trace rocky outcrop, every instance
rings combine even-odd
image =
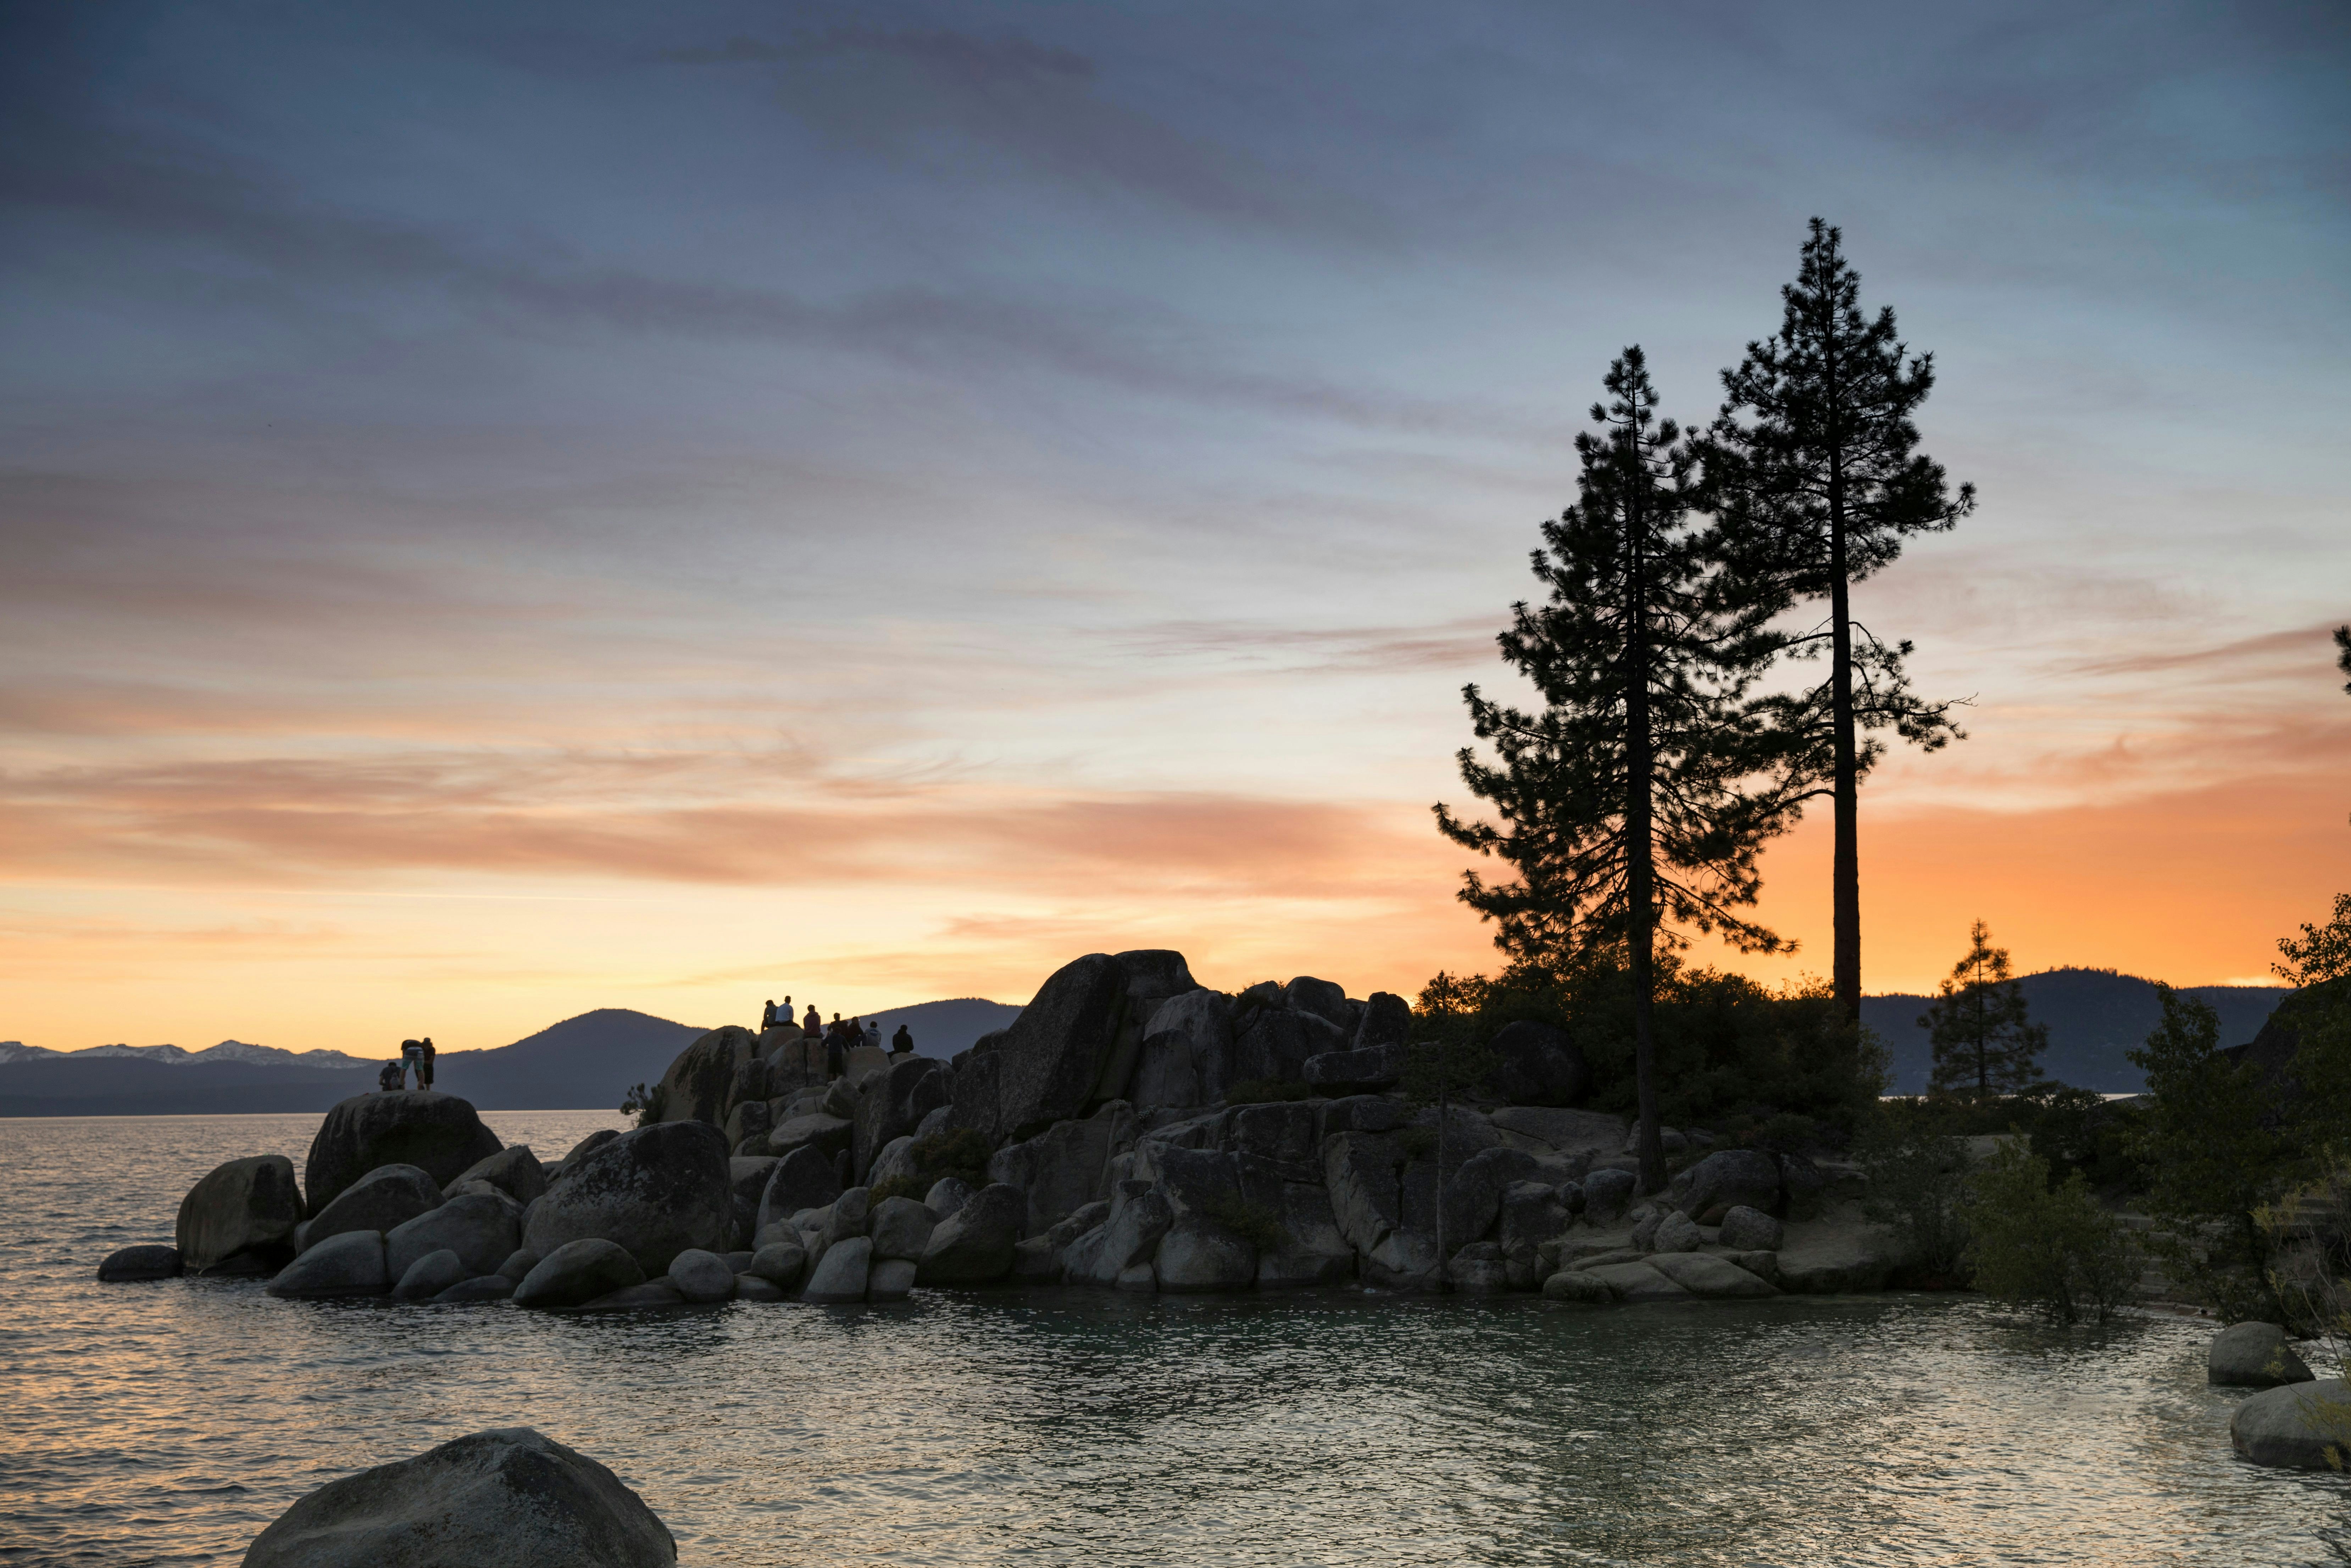
[[[270,1296],[301,1299],[383,1294],[392,1282],[387,1273],[383,1237],[372,1229],[343,1231],[312,1246],[277,1274],[266,1288]]]
[[[745,1272],[766,1281],[787,1291],[796,1289],[806,1272],[807,1256],[805,1249],[796,1243],[776,1242],[761,1248],[754,1254]]]
[[[854,1124],[850,1118],[820,1111],[793,1116],[778,1124],[767,1134],[765,1148],[772,1155],[787,1157],[804,1149],[814,1150],[830,1163],[849,1148],[854,1133]]]
[[[1124,1101],[1113,1101],[1087,1118],[1060,1122],[1033,1137],[1000,1149],[991,1158],[987,1171],[990,1181],[1019,1188],[1026,1195],[1027,1207],[1023,1236],[1038,1235],[1081,1206],[1108,1197],[1112,1159],[1135,1146],[1135,1121],[1131,1108]]]
[[[1280,1231],[1278,1245],[1271,1249],[1259,1248],[1256,1285],[1262,1290],[1339,1285],[1354,1277],[1355,1252],[1338,1229],[1327,1192],[1317,1183],[1283,1181],[1276,1216]]]
[[[1719,1244],[1729,1249],[1775,1251],[1782,1245],[1784,1231],[1781,1222],[1761,1209],[1739,1204],[1727,1210],[1719,1223]]]
[[[837,1178],[835,1163],[815,1148],[804,1148],[779,1158],[772,1171],[757,1211],[754,1234],[802,1210],[828,1206],[839,1197],[841,1188]]]
[[[1489,1044],[1496,1061],[1487,1076],[1487,1086],[1494,1097],[1512,1105],[1564,1107],[1580,1104],[1591,1090],[1591,1072],[1582,1051],[1564,1031],[1541,1021],[1520,1020],[1502,1026]]]
[[[593,1237],[565,1243],[545,1255],[517,1284],[512,1298],[520,1306],[552,1310],[578,1307],[611,1292],[644,1282],[645,1271],[627,1248],[610,1240]]]
[[[1903,1262],[1903,1250],[1887,1228],[1873,1225],[1818,1222],[1787,1227],[1788,1235],[1778,1253],[1781,1289],[1792,1294],[1831,1294],[1876,1291],[1884,1289],[1888,1277]]]
[[[290,1161],[282,1155],[261,1155],[225,1162],[198,1181],[181,1202],[176,1225],[176,1246],[186,1271],[196,1274],[218,1272],[272,1273],[294,1254],[294,1229],[304,1219],[305,1208]]]
[[[1671,1201],[1700,1225],[1718,1225],[1731,1207],[1744,1206],[1770,1215],[1782,1211],[1781,1165],[1770,1155],[1755,1149],[1729,1149],[1710,1154],[1672,1181],[1667,1191]]]
[[[318,1215],[350,1186],[372,1170],[393,1165],[413,1166],[430,1176],[436,1193],[476,1164],[499,1152],[501,1145],[465,1100],[428,1090],[363,1094],[341,1101],[328,1113],[308,1150],[304,1178],[308,1211]]]
[[[997,1144],[1032,1137],[1058,1122],[1082,1116],[1099,1097],[1097,1092],[1120,1040],[1129,1005],[1127,972],[1113,956],[1096,953],[1076,960],[1052,974],[1007,1030],[978,1043],[954,1080],[954,1122],[976,1129]]]
[[[1497,1129],[1541,1143],[1560,1155],[1595,1156],[1614,1155],[1624,1147],[1629,1132],[1625,1118],[1598,1112],[1555,1107],[1512,1105],[1493,1111],[1489,1120]]]
[[[1255,1284],[1258,1270],[1257,1249],[1251,1242],[1214,1220],[1198,1214],[1186,1214],[1174,1220],[1158,1243],[1155,1260],[1155,1281],[1159,1291],[1176,1292],[1202,1292],[1246,1290]]]
[[[386,1233],[386,1268],[393,1279],[401,1279],[417,1260],[434,1251],[449,1249],[466,1266],[460,1280],[495,1273],[518,1245],[520,1207],[500,1192],[463,1195],[393,1228]]]
[[[303,1227],[301,1244],[307,1252],[334,1235],[355,1230],[387,1232],[442,1206],[441,1185],[425,1170],[408,1165],[393,1165],[373,1169],[350,1185]]]
[[[972,1195],[961,1209],[935,1227],[919,1262],[916,1281],[925,1286],[977,1284],[1001,1279],[1011,1270],[1014,1248],[1020,1239],[1027,1207],[1025,1197],[1018,1189],[994,1182]]]
[[[476,1162],[444,1186],[444,1196],[454,1197],[466,1183],[477,1180],[489,1182],[522,1206],[529,1204],[547,1190],[547,1172],[528,1146],[517,1145],[502,1150]]]
[[[1129,1093],[1136,1111],[1210,1104],[1221,1099],[1230,1081],[1233,1032],[1231,1001],[1221,993],[1196,988],[1159,1004],[1144,1026],[1137,1067]]]
[[[1070,1243],[1063,1262],[1069,1283],[1114,1287],[1129,1270],[1138,1266],[1148,1269],[1150,1259],[1176,1218],[1176,1210],[1158,1186],[1139,1179],[1119,1182],[1104,1222]]]
[[[1337,1096],[1370,1092],[1392,1088],[1403,1080],[1410,1048],[1401,1040],[1324,1053],[1307,1058],[1301,1071],[1304,1082],[1319,1092]]]
[[[99,1266],[98,1278],[101,1282],[122,1282],[156,1280],[178,1277],[183,1272],[183,1256],[177,1248],[156,1243],[122,1248],[109,1255]]]
[[[865,1181],[880,1151],[895,1139],[911,1134],[926,1113],[951,1102],[950,1079],[946,1064],[933,1059],[914,1056],[897,1059],[889,1064],[879,1080],[862,1088],[852,1123],[852,1149],[853,1180]]]
[[[873,1244],[873,1255],[877,1260],[896,1260],[917,1263],[924,1256],[937,1222],[928,1207],[911,1198],[893,1196],[872,1208],[868,1218],[868,1233]]]
[[[2217,1385],[2264,1388],[2314,1381],[2314,1375],[2292,1349],[2280,1324],[2249,1321],[2226,1327],[2216,1335],[2208,1351],[2208,1382]]]
[[[487,1430],[445,1443],[414,1458],[371,1469],[334,1481],[302,1498],[259,1535],[244,1556],[245,1568],[444,1568],[460,1563],[489,1568],[671,1568],[678,1555],[671,1534],[641,1499],[604,1466],[525,1427]]]
[[[675,1057],[656,1088],[661,1122],[700,1121],[723,1129],[740,1070],[758,1060],[758,1038],[746,1029],[730,1026],[708,1031]]]
[[[1582,1183],[1584,1214],[1593,1224],[1604,1226],[1613,1224],[1624,1216],[1636,1194],[1639,1180],[1632,1172],[1615,1168],[1603,1168],[1589,1172]]]
[[[1711,1254],[1691,1251],[1661,1252],[1646,1260],[1649,1265],[1694,1296],[1708,1299],[1746,1299],[1774,1296],[1781,1292],[1771,1284],[1726,1259]]]
[[[2230,1428],[2232,1448],[2242,1458],[2265,1466],[2316,1470],[2351,1468],[2351,1391],[2340,1378],[2273,1387],[2249,1396],[2233,1413]]]
[[[577,1168],[552,1187],[529,1211],[521,1244],[548,1257],[574,1240],[594,1238],[617,1242],[628,1250],[648,1275],[665,1270],[672,1258],[688,1247],[717,1250],[732,1245],[733,1216],[730,1157],[718,1127],[700,1121],[664,1122],[625,1134],[583,1156]]]

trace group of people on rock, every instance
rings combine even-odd
[[[811,1003],[797,1026],[805,1037],[824,1040],[828,1081],[842,1076],[847,1071],[848,1051],[862,1045],[881,1050],[883,1041],[878,1021],[852,1018],[844,1021],[837,1011],[828,1026]],[[794,1027],[793,1000],[789,995],[779,1007],[772,998],[765,1002],[761,1015],[760,1032],[780,1026]],[[889,1044],[891,1056],[911,1055],[914,1049],[910,1028],[902,1020]]]
[[[406,1088],[413,1073],[416,1089],[428,1091],[433,1087],[436,1050],[431,1038],[403,1040],[399,1057],[386,1062],[378,1074],[380,1092],[401,1092]]]

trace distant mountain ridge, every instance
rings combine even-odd
[[[2066,967],[2019,977],[2032,1021],[2048,1026],[2050,1042],[2040,1064],[2043,1075],[2067,1084],[2101,1092],[2137,1092],[2145,1088],[2144,1077],[2125,1054],[2141,1044],[2161,1018],[2155,981],[2110,970]],[[1922,995],[1891,994],[1863,998],[1863,1021],[1890,1047],[1894,1093],[1924,1092],[1933,1066],[1929,1035],[1917,1021],[1935,998]],[[2219,1016],[2222,1047],[2250,1041],[2291,988],[2283,987],[2177,987],[2179,993],[2206,1001]]]
[[[16,1040],[0,1041],[0,1066],[32,1061],[93,1061],[110,1059],[136,1059],[169,1065],[215,1065],[228,1061],[277,1066],[298,1066],[319,1071],[348,1071],[371,1066],[370,1061],[340,1051],[321,1049],[300,1052],[229,1040],[194,1052],[173,1044],[145,1046],[106,1044],[72,1051],[59,1051],[49,1048],[26,1046]]]
[[[343,1098],[372,1091],[383,1060],[329,1051],[294,1051],[231,1040],[197,1052],[178,1047],[106,1045],[69,1052],[0,1041],[0,1117],[43,1115],[193,1114],[324,1111]],[[657,1082],[681,1050],[706,1030],[630,1009],[601,1008],[562,1021],[505,1047],[476,1051],[444,1051],[437,1057],[435,1088],[466,1098],[480,1110],[616,1108],[632,1084]],[[948,1058],[1017,1015],[1019,1008],[975,997],[932,1001],[870,1015],[887,1040],[903,1020],[911,1030],[918,1054]]]

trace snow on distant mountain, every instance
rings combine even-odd
[[[204,1065],[227,1062],[335,1071],[374,1067],[376,1062],[336,1051],[319,1050],[298,1052],[231,1040],[194,1052],[173,1044],[134,1046],[121,1043],[107,1044],[69,1051],[25,1045],[17,1041],[0,1041],[0,1066],[25,1061],[89,1061],[113,1059],[133,1059],[173,1066]]]

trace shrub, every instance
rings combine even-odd
[[[1922,1283],[1946,1284],[1958,1282],[1969,1238],[1965,1211],[1969,1183],[1969,1162],[1965,1145],[1958,1138],[1937,1131],[1921,1117],[1895,1110],[1882,1116],[1861,1143],[1860,1162],[1869,1183],[1864,1209],[1868,1219],[1892,1227],[1909,1247],[1913,1269]]]
[[[987,1185],[987,1169],[993,1149],[986,1136],[976,1129],[966,1127],[945,1130],[918,1138],[911,1148],[917,1170],[914,1179],[920,1184],[919,1197],[938,1180],[955,1176],[977,1187]]]
[[[869,1190],[869,1205],[878,1205],[887,1198],[904,1197],[921,1201],[928,1192],[931,1185],[915,1175],[899,1175],[872,1185]]]
[[[657,1084],[649,1090],[646,1084],[640,1082],[628,1091],[619,1109],[621,1114],[636,1114],[638,1127],[648,1126],[659,1122],[665,1093],[664,1087]]]
[[[2080,1171],[2052,1188],[2049,1162],[2016,1144],[2004,1144],[1975,1171],[1963,1215],[1971,1234],[1966,1255],[1978,1287],[2008,1301],[2033,1308],[2059,1322],[2105,1321],[2135,1294],[2140,1270],[2138,1249],[2116,1218],[2098,1206]]]
[[[1247,1240],[1260,1252],[1279,1252],[1290,1244],[1290,1236],[1278,1216],[1266,1206],[1246,1200],[1236,1194],[1221,1194],[1202,1206],[1202,1214]]]
[[[1311,1086],[1301,1081],[1248,1080],[1236,1083],[1229,1088],[1225,1097],[1228,1105],[1238,1105],[1298,1102],[1312,1097],[1314,1092]]]

